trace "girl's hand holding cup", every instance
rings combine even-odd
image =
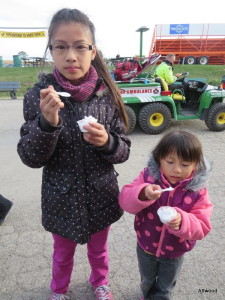
[[[53,86],[49,86],[49,87],[40,91],[40,108],[44,117],[48,122],[54,126],[57,126],[59,122],[59,117],[58,115],[59,109],[64,107],[64,103],[61,100],[59,96],[54,89]]]
[[[107,133],[103,125],[99,123],[91,122],[89,122],[89,125],[85,125],[82,127],[88,131],[83,133],[84,140],[96,146],[101,147],[105,146],[107,143],[109,138]]]
[[[172,220],[166,224],[167,226],[174,230],[179,230],[181,225],[182,219],[181,214],[178,212],[177,211],[176,217]]]
[[[175,208],[168,206],[162,206],[157,210],[157,214],[158,214],[161,221],[161,222],[165,224],[169,227],[174,230],[179,230],[181,225],[182,220],[182,216],[181,215]]]

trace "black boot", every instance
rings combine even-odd
[[[3,223],[13,204],[13,202],[5,198],[1,195],[0,196],[0,226]]]

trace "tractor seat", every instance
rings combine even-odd
[[[174,101],[179,101],[183,102],[185,101],[185,97],[183,91],[184,90],[178,89],[174,89],[176,90],[172,91],[172,97]],[[169,91],[168,86],[168,85],[164,79],[160,77],[156,77],[155,80],[155,82],[160,83],[161,87],[161,90],[164,91]]]

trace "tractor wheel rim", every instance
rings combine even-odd
[[[224,125],[225,123],[225,111],[224,113],[220,113],[217,118],[217,123],[221,125]]]
[[[164,119],[163,115],[159,113],[154,113],[156,114],[151,115],[150,120],[150,124],[155,127],[161,126],[164,120]]]

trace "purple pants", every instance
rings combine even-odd
[[[55,234],[52,234],[54,241],[54,247],[52,267],[52,280],[50,285],[51,289],[54,293],[62,294],[66,293],[68,289],[73,268],[74,260],[74,256],[77,243],[65,238]],[[91,236],[91,240],[87,244],[87,254],[91,268],[91,272],[89,280],[94,289],[101,285],[107,285],[108,283],[107,277],[108,271],[108,255],[107,240],[110,226],[104,230],[96,233]]]

